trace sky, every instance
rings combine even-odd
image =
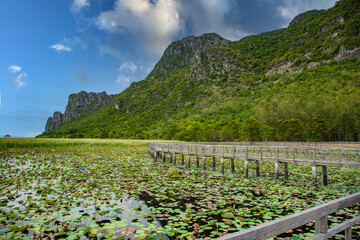
[[[0,137],[6,134],[19,137],[35,137],[43,132],[48,118],[56,111],[64,112],[69,95],[80,91],[95,92],[105,91],[109,94],[116,94],[121,92],[133,82],[143,80],[150,72],[170,43],[190,35],[199,36],[204,33],[215,32],[227,39],[235,41],[247,36],[286,27],[293,18],[300,13],[313,9],[327,9],[335,5],[335,0],[31,0],[2,0],[0,6]]]

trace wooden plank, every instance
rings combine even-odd
[[[344,231],[352,226],[356,225],[356,224],[360,223],[360,215],[353,218],[339,224],[329,229],[328,228],[328,232],[329,236],[333,236],[338,233],[342,231]]]
[[[220,240],[251,240],[266,239],[283,233],[289,230],[297,228],[307,223],[330,214],[338,210],[355,204],[356,203],[360,202],[360,192],[352,195],[334,200],[328,203],[322,204],[306,210],[287,216],[277,219],[273,221],[264,223],[254,227],[238,232],[233,233],[216,239]]]
[[[358,216],[351,219],[337,225],[327,230],[327,233],[322,233],[316,234],[313,236],[309,238],[306,239],[309,240],[326,240],[331,237],[337,234],[338,233],[343,232],[341,231],[347,231],[347,229],[351,229],[351,226],[353,226],[359,223],[360,223],[360,216]],[[348,230],[348,234],[345,238],[346,240],[346,237],[349,237],[349,239],[352,239],[352,236],[351,231]],[[345,233],[346,236],[346,232]]]

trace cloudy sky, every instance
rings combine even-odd
[[[31,0],[2,0],[0,7],[0,136],[7,134],[24,137],[33,137],[43,132],[47,119],[55,111],[64,112],[69,94],[79,92],[83,90],[97,92],[105,91],[109,94],[121,93],[132,82],[144,79],[159,59],[165,49],[171,42],[190,35],[196,36],[209,32],[215,32],[230,40],[238,40],[246,36],[285,27],[297,14],[312,9],[327,9],[335,4],[335,0]]]

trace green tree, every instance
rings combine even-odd
[[[327,133],[327,124],[326,120],[319,115],[318,115],[313,118],[311,130],[311,136],[313,141],[324,141],[326,137]]]

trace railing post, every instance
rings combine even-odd
[[[289,176],[288,166],[288,162],[286,162],[284,163],[285,173],[285,180],[288,180]],[[286,160],[288,160],[288,148],[286,148]]]
[[[191,166],[191,158],[189,152],[189,144],[188,147],[188,166],[189,170]]]
[[[159,153],[157,152],[155,152],[155,156],[154,161],[157,162]]]
[[[213,171],[214,170],[216,169],[216,165],[215,150],[215,145],[213,145],[213,150],[212,155],[213,153],[213,159],[212,157],[213,163],[212,162],[213,167]]]
[[[316,150],[314,147],[313,159],[312,174],[312,184],[315,185],[317,181],[317,175],[316,160]]]
[[[324,165],[323,167],[322,165],[323,180],[323,185],[326,186],[328,185],[327,169],[327,168],[328,167]]]
[[[256,160],[256,177],[259,177],[260,175],[260,171],[259,160]],[[263,149],[264,148],[260,147],[260,161],[262,161],[263,155]]]
[[[204,145],[203,148],[203,170],[206,171],[206,156],[205,158],[206,149]]]
[[[181,143],[180,147],[181,155],[181,165],[184,165],[184,157],[183,146]]]
[[[161,152],[162,156],[162,160],[164,164],[166,161],[166,159],[165,152]]]
[[[276,147],[276,155],[275,170],[275,181],[278,179],[279,175],[279,166],[278,151],[278,147]]]
[[[352,228],[350,227],[346,229],[345,232],[345,240],[351,240],[352,238]]]
[[[322,217],[319,217],[321,218],[315,220],[315,234],[321,233],[326,234],[328,230],[328,217],[326,216]]]
[[[249,165],[248,154],[248,147],[246,147],[245,150],[245,178],[248,178],[248,169]]]
[[[233,157],[231,159],[231,173],[234,173],[235,171],[234,158],[235,160],[235,146],[233,146]]]
[[[176,164],[176,160],[177,156],[175,152],[174,154],[174,157],[173,162],[175,166]]]
[[[221,165],[221,173],[224,174],[224,156],[225,146],[223,146],[222,150]]]

